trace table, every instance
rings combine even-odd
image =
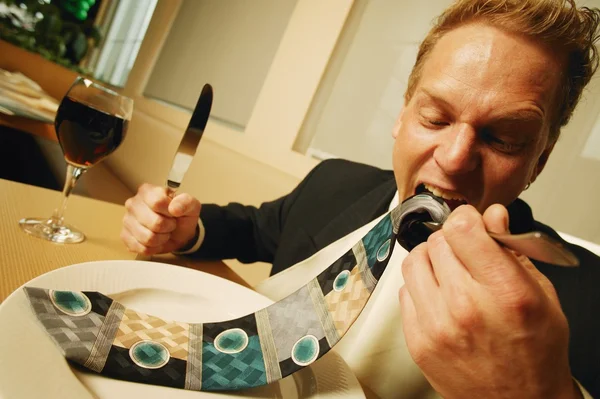
[[[66,221],[82,230],[86,235],[86,240],[79,244],[54,244],[29,235],[21,231],[17,221],[24,217],[43,217],[50,216],[53,210],[60,203],[61,193],[56,191],[0,179],[0,301],[4,300],[10,293],[28,281],[44,273],[72,264],[98,260],[133,260],[136,256],[125,248],[119,237],[124,210],[124,206],[88,198],[72,195],[65,214]],[[170,255],[163,255],[152,260],[189,267],[221,277],[245,286],[250,287],[242,278],[222,262],[207,262]]]

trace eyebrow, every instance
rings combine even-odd
[[[517,109],[506,113],[506,114],[493,117],[488,123],[489,124],[501,123],[510,121],[515,122],[538,122],[543,123],[545,115],[544,110],[538,107],[534,108],[529,108]],[[430,100],[448,110],[454,111],[454,107],[453,104],[441,97],[432,93],[425,88],[421,87],[419,91]]]
[[[430,100],[442,106],[447,109],[454,109],[453,105],[449,102],[442,98],[430,92],[426,89],[422,87],[418,90],[422,93]],[[421,93],[417,93],[417,95],[419,94]]]

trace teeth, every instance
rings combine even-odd
[[[429,184],[424,184],[425,188],[432,193],[437,196],[448,200],[454,200],[465,201],[466,203],[466,198],[456,193],[445,191],[435,186],[427,185]]]

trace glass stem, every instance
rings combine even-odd
[[[67,164],[67,168],[65,184],[62,193],[62,199],[60,207],[55,209],[51,218],[51,222],[54,226],[58,227],[63,225],[64,214],[67,204],[68,199],[80,176],[87,170],[82,168]]]

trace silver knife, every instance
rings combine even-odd
[[[185,174],[190,166],[207,123],[212,105],[213,95],[212,85],[206,83],[202,90],[187,127],[173,160],[171,168],[168,175],[166,184],[167,190],[167,195],[172,198],[175,194],[181,183]],[[135,260],[141,260],[148,261],[152,260],[152,256],[147,256],[138,254]]]
[[[213,90],[211,84],[205,84],[202,90],[186,130],[175,155],[167,179],[167,190],[170,197],[174,196],[182,181],[192,161],[206,126],[211,110],[213,98]]]

